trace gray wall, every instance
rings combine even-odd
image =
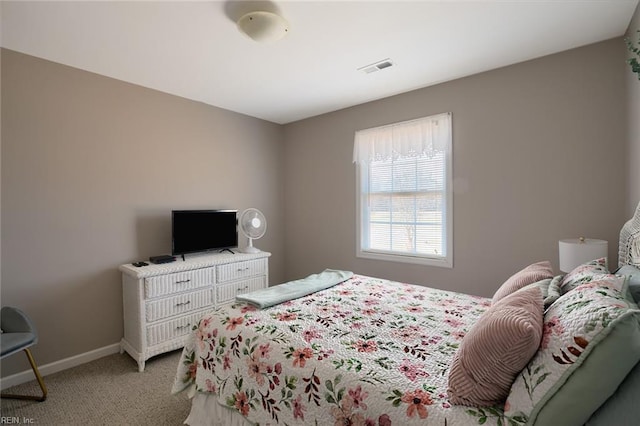
[[[630,218],[640,201],[640,82],[639,75],[631,72],[631,68],[627,65],[626,73],[626,77],[628,100],[628,108],[627,112],[628,122],[628,143],[627,166],[628,174],[627,178],[628,186],[628,205],[627,214]],[[640,5],[638,5],[626,35],[633,41],[635,46],[638,46],[637,42],[640,37],[640,33],[636,32],[640,29]],[[631,57],[631,52],[625,51],[625,58]]]
[[[19,305],[31,313],[42,334],[34,353],[42,365],[118,342],[122,335],[122,302],[118,264],[170,251],[169,210],[178,207],[260,207],[269,218],[269,231],[258,245],[271,252],[270,273],[271,283],[297,278],[327,267],[349,269],[359,273],[489,296],[510,273],[536,260],[549,259],[557,266],[557,239],[582,235],[609,240],[612,261],[619,229],[640,197],[640,176],[630,165],[640,161],[639,100],[637,81],[630,79],[622,39],[613,40],[392,97],[283,126],[277,125],[6,50],[1,55],[2,117],[1,181],[2,185],[2,304]],[[354,130],[433,114],[451,110],[454,120],[454,269],[446,269],[355,258],[355,168],[351,161]],[[2,361],[2,376],[29,368],[19,356]]]
[[[557,248],[559,239],[586,236],[610,241],[610,260],[616,261],[617,234],[627,215],[625,185],[626,122],[624,45],[619,38],[453,81],[312,118],[285,126],[285,193],[286,209],[285,272],[289,280],[329,267],[352,270],[357,273],[393,279],[489,297],[510,274],[535,261],[549,259],[558,269]],[[356,130],[448,111],[453,112],[454,188],[454,269],[360,259],[355,257],[356,201],[355,167],[352,163],[353,136]]]
[[[276,283],[283,279],[283,131],[281,126],[7,50],[2,50],[2,304],[19,306],[31,314],[41,334],[33,355],[42,365],[119,342],[123,334],[122,289],[117,265],[170,252],[170,209],[175,208],[260,208],[269,220],[269,233],[255,245],[272,253],[269,278]],[[2,360],[2,376],[30,368],[20,356]]]

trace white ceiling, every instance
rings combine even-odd
[[[276,2],[223,1],[45,2],[21,1],[0,3],[2,46],[10,49],[277,123],[286,123],[488,70],[624,35],[639,0],[549,0],[333,1],[299,1]],[[290,23],[290,34],[275,44],[258,44],[239,32],[234,21],[252,8],[280,12]],[[390,57],[395,66],[367,75],[356,69]]]

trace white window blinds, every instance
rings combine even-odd
[[[452,262],[451,237],[452,233],[451,172],[451,114],[447,113],[356,132],[354,147],[354,160],[359,166],[359,211],[358,256],[451,266]]]

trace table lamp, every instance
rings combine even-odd
[[[606,240],[592,239],[582,237],[575,239],[564,239],[559,241],[559,266],[561,271],[567,273],[584,263],[607,256],[608,250],[608,243]]]

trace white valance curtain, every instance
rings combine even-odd
[[[432,156],[436,152],[446,150],[451,139],[451,113],[443,113],[436,115],[374,128],[357,131],[355,135],[353,159],[353,163],[366,163],[376,160],[382,160],[405,156]]]

